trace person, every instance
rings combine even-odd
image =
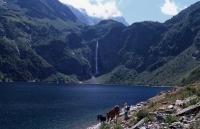
[[[124,105],[124,120],[128,120],[128,116],[130,108],[126,102]]]

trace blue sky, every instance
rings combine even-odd
[[[118,3],[118,6],[123,15],[128,22],[130,23],[147,20],[163,22],[175,15],[176,13],[169,14],[162,12],[161,8],[167,2],[164,0],[120,0],[122,1]],[[179,12],[183,9],[190,6],[192,4],[193,4],[199,0],[171,0],[170,2],[174,3],[177,8],[178,13]],[[167,12],[167,9],[166,10]]]
[[[73,6],[86,13],[91,16],[107,19],[111,17],[123,16],[129,24],[131,24],[135,22],[146,21],[156,21],[163,22],[172,17],[182,10],[198,1],[199,0],[59,0],[62,2]]]

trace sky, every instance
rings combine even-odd
[[[131,24],[135,22],[148,21],[154,21],[163,22],[169,19],[180,12],[182,10],[188,7],[198,1],[199,0],[59,0],[64,3],[72,6],[78,9],[83,12],[87,13],[90,16],[106,19],[113,17],[123,16],[128,23]]]

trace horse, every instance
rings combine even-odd
[[[113,120],[114,118],[119,116],[120,112],[120,110],[119,106],[115,106],[112,110],[107,113],[106,118],[107,116],[107,120],[109,123],[109,120]]]
[[[106,117],[105,117],[102,115],[97,115],[97,121],[101,122],[99,123],[104,123],[106,121]]]

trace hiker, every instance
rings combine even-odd
[[[130,108],[130,107],[126,102],[124,105],[124,120],[128,120],[128,116]]]

